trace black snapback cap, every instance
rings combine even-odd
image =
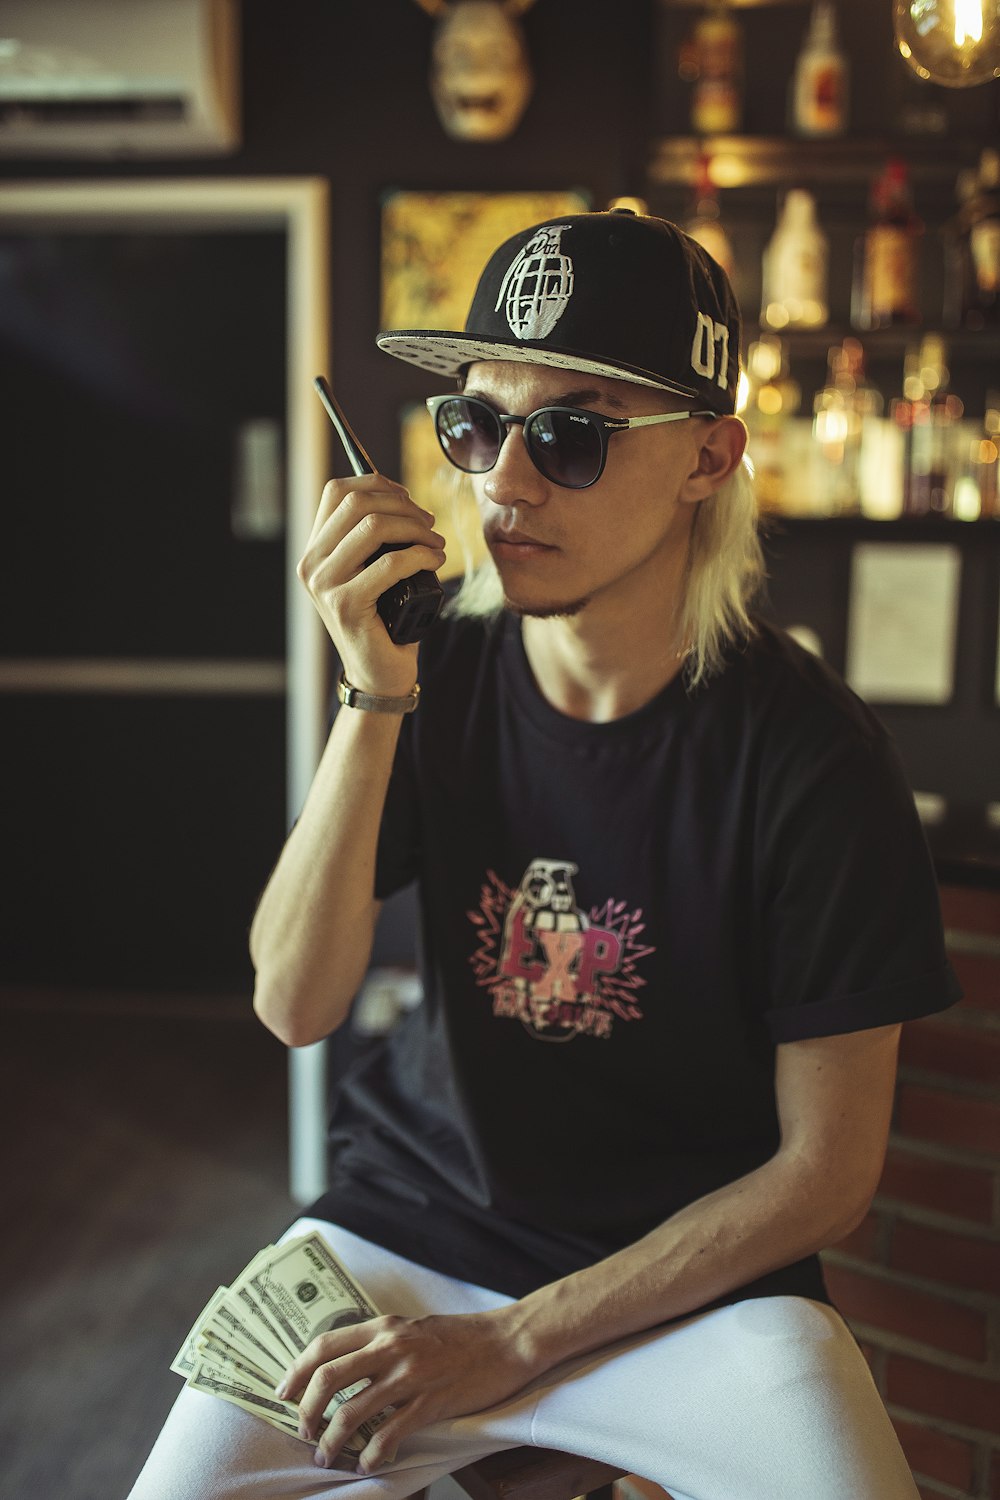
[[[742,320],[727,274],[698,243],[672,222],[621,210],[561,217],[518,233],[494,251],[479,281],[464,331],[394,330],[379,333],[376,343],[384,351],[442,376],[457,376],[473,361],[516,361],[619,378],[697,400],[720,414],[735,412]]]

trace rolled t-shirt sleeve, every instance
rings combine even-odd
[[[759,920],[767,991],[764,1016],[774,1043],[837,1034],[891,1024],[943,1010],[961,998],[961,989],[945,954],[938,890],[928,847],[901,764],[891,740],[881,730],[836,737],[821,749],[815,748],[804,771],[787,761],[760,804],[763,822]]]

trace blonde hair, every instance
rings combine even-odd
[[[757,527],[757,511],[750,463],[746,458],[712,496],[698,503],[690,535],[678,634],[688,645],[684,676],[690,689],[721,670],[727,645],[748,641],[755,632],[748,608],[764,582],[765,565]],[[490,557],[474,563],[471,550],[460,535],[466,566],[461,586],[445,607],[445,614],[463,618],[493,619],[503,613],[504,599],[500,578]]]

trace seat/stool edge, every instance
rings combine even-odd
[[[574,1500],[581,1496],[597,1496],[601,1490],[600,1500],[611,1500],[611,1488],[615,1480],[624,1477],[628,1471],[596,1460],[553,1450],[522,1446],[487,1455],[450,1475],[472,1500]],[[418,1493],[414,1500],[426,1500],[427,1490]]]

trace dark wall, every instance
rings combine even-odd
[[[19,257],[18,305],[37,317],[27,337],[0,342],[5,454],[0,506],[6,511],[1,650],[8,655],[281,655],[283,583],[273,569],[281,544],[230,545],[224,514],[201,520],[186,472],[224,492],[226,447],[234,415],[278,414],[274,389],[234,396],[241,366],[259,365],[262,345],[281,377],[272,291],[280,285],[263,246],[252,261],[269,293],[260,304],[245,266],[198,262],[205,285],[196,289],[163,265],[162,245],[126,243],[66,274],[66,251],[46,242]],[[515,136],[502,144],[476,146],[450,140],[436,119],[427,84],[433,22],[412,0],[243,0],[244,146],[232,156],[197,160],[0,160],[0,178],[23,179],[319,175],[331,183],[332,378],[369,446],[388,470],[398,462],[398,406],[428,393],[426,376],[378,353],[380,199],[387,189],[582,189],[600,206],[614,193],[639,190],[648,135],[646,105],[651,0],[575,0],[542,0],[523,21],[536,72],[535,95]],[[284,745],[280,700],[34,696],[1,698],[8,768],[2,823],[0,982],[210,988],[247,987],[246,926],[284,831]],[[150,348],[170,350],[169,398],[198,413],[194,437],[171,441],[153,413],[140,370],[107,391],[108,323],[135,326],[129,278],[144,258],[160,266],[164,286]],[[412,947],[412,922],[404,899],[383,922],[376,956],[406,959]],[[170,301],[184,285],[197,323],[214,336],[173,348]],[[133,481],[110,495],[104,453],[127,443]],[[212,353],[223,345],[230,361],[224,378]],[[112,424],[137,408],[133,431]],[[224,336],[218,336],[221,302],[228,310]],[[246,621],[245,639],[234,634],[233,619]],[[108,313],[117,278],[121,305]]]
[[[320,175],[330,181],[331,193],[333,377],[354,418],[386,465],[398,447],[397,403],[427,393],[427,379],[378,353],[372,340],[378,327],[380,198],[386,190],[511,190],[583,188],[600,207],[615,193],[641,191],[647,145],[653,0],[539,0],[522,20],[537,79],[533,98],[516,133],[504,143],[476,144],[450,140],[437,121],[427,83],[434,22],[411,0],[243,0],[244,146],[226,158],[96,164],[98,176]],[[19,162],[0,163],[0,177],[64,178],[95,175],[95,162]]]

